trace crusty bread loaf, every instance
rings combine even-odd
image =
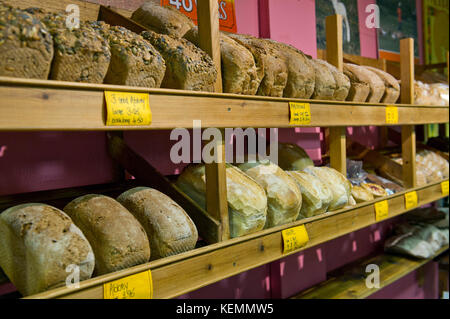
[[[180,38],[184,36],[186,32],[193,28],[194,24],[192,20],[171,6],[167,6],[163,7],[156,3],[149,1],[147,1],[133,13],[131,19],[139,23],[149,29],[158,33],[169,35]]]
[[[119,26],[110,26],[101,22],[95,22],[91,24],[104,38],[108,40],[111,50],[112,58],[104,82],[110,84],[156,88],[160,87],[165,74],[166,67],[164,59],[158,51],[147,41],[137,34]]]
[[[334,169],[327,167],[316,167],[308,166],[304,171],[310,174],[315,176],[328,186],[332,193],[333,198],[329,207],[329,211],[333,211],[341,209],[348,205],[351,194],[351,184],[346,177]]]
[[[336,81],[334,76],[329,67],[323,63],[318,60],[311,59],[309,60],[315,71],[315,87],[314,92],[311,98],[315,99],[324,100],[333,100],[334,98],[337,87]]]
[[[100,195],[85,195],[74,200],[65,206],[64,210],[71,218],[75,224],[79,227],[90,243],[93,249],[95,257],[95,275],[101,275],[127,268],[147,262],[150,258],[150,247],[146,232],[134,216],[128,210],[115,200],[109,197]]]
[[[14,9],[3,4],[0,9],[0,76],[41,79],[48,79],[49,74],[54,53],[52,38],[45,25],[41,23],[35,15],[18,9]]]
[[[305,172],[299,171],[291,171],[287,172],[296,182],[300,189],[302,194],[302,205],[300,213],[298,219],[308,218],[327,212],[333,198],[332,193],[328,186],[315,176]]]
[[[278,143],[278,164],[283,170],[292,171],[300,171],[304,169],[309,166],[314,166],[314,163],[303,148],[295,144],[285,143]]]
[[[250,51],[226,35],[221,32],[220,37],[221,63],[223,89],[223,93],[229,93],[251,95],[255,95],[260,84],[258,78],[256,66],[254,58]],[[185,34],[184,38],[199,47],[198,29],[199,28],[195,27]]]
[[[143,31],[142,36],[161,53],[166,63],[166,72],[161,87],[166,88],[213,92],[215,83],[217,78],[217,72],[211,58],[203,51],[198,48],[193,44],[185,39],[180,39],[172,37],[168,35],[161,35],[151,31]]]
[[[253,179],[264,188],[267,196],[268,205],[267,218],[265,228],[268,228],[292,222],[296,220],[300,212],[302,204],[302,195],[300,190],[295,181],[285,172],[278,166],[268,161],[262,161],[262,162],[242,164],[238,166],[241,170]]]
[[[263,229],[266,223],[267,211],[267,197],[263,188],[256,182],[236,167],[228,164],[226,169],[227,183],[227,198],[229,210],[230,232],[230,236],[233,238],[256,232]],[[204,165],[192,165],[187,167],[179,177],[177,181],[178,187],[202,207],[206,210],[206,178]]]
[[[329,70],[332,74],[335,80],[336,84],[336,88],[333,96],[333,100],[338,101],[345,101],[349,93],[351,86],[350,80],[344,73],[340,71],[334,66],[325,61],[320,59],[316,59],[315,62],[323,65],[329,69]]]
[[[257,95],[264,96],[279,97],[283,97],[283,92],[286,86],[288,77],[288,68],[285,59],[279,57],[277,51],[264,40],[247,35],[227,34],[233,39],[246,47],[254,56],[260,80],[260,85],[257,92]]]
[[[396,103],[400,96],[400,88],[399,81],[393,77],[393,76],[388,73],[376,68],[367,66],[365,68],[373,72],[378,75],[385,85],[385,92],[381,100],[382,103]]]
[[[352,64],[344,64],[344,72],[350,79],[351,83],[351,87],[349,95],[347,100],[358,102],[363,102],[376,103],[380,102],[385,92],[385,86],[383,82],[378,75],[364,67]]]
[[[68,266],[77,266],[79,270],[79,277],[81,281],[90,278],[93,272],[95,263],[93,251],[88,241],[80,230],[64,212],[48,205],[31,203],[12,207],[0,214],[0,266],[14,285],[23,296],[31,295],[64,285],[71,282],[69,277],[72,270]]]
[[[134,215],[144,228],[147,234],[150,243],[151,251],[151,260],[162,258],[188,251],[194,249],[198,239],[198,233],[196,227],[191,219],[183,209],[174,201],[166,195],[152,188],[138,187],[123,193],[116,199]]]
[[[374,197],[372,193],[368,191],[364,188],[360,186],[353,186],[351,192],[352,196],[356,202],[357,203],[367,202],[370,201],[374,200]]]
[[[289,45],[265,39],[265,41],[271,46],[272,46],[277,53],[276,54],[284,59],[288,67],[288,78],[286,88],[284,89],[283,96],[290,98],[300,98],[309,99],[313,94],[315,86],[315,73],[314,69],[306,55],[301,51]]]

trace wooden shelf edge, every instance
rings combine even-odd
[[[125,270],[81,282],[79,289],[60,288],[29,297],[41,299],[62,298],[80,299],[88,298],[99,299],[103,298],[103,284],[115,280],[150,269],[154,280],[154,297],[158,299],[166,299],[173,298],[246,271],[282,258],[377,223],[375,219],[374,203],[383,200],[387,200],[389,204],[389,219],[408,212],[405,208],[404,193],[414,190],[418,193],[419,206],[427,204],[446,197],[442,195],[441,182],[416,188],[368,203],[362,204],[352,208],[325,214],[263,231],[253,234],[200,248],[195,250],[142,265]],[[304,224],[308,232],[310,239],[309,243],[301,249],[289,254],[282,254],[282,243],[281,230]]]

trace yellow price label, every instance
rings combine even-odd
[[[290,113],[290,125],[307,125],[311,124],[311,115],[310,104],[308,103],[301,103],[291,102],[289,103]]]
[[[293,251],[297,250],[301,248],[307,244],[309,240],[309,237],[304,224],[300,226],[288,229],[282,231],[283,245],[283,253],[289,253]]]
[[[386,124],[398,124],[399,120],[398,109],[398,107],[393,106],[390,106],[386,107]]]
[[[389,212],[389,208],[388,201],[386,200],[383,201],[375,203],[375,209],[376,217],[376,221],[380,221],[385,219],[388,218]]]
[[[104,299],[153,299],[153,287],[151,271],[149,270],[144,272],[133,275],[111,282],[104,284]]]
[[[414,191],[405,194],[405,208],[408,210],[415,208],[418,206],[418,196],[416,191]]]
[[[134,93],[118,92],[106,91],[105,95],[107,111],[107,117],[106,126],[135,126],[150,125],[152,121],[152,115],[149,102],[149,94],[143,93]]]
[[[449,194],[449,181],[445,181],[441,183],[441,187],[442,193],[444,196],[448,196]]]

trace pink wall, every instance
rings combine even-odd
[[[246,0],[244,1],[240,0],[236,0],[235,3],[236,16],[237,24],[237,33],[244,34],[249,34],[258,37],[259,35],[259,11],[258,0]]]

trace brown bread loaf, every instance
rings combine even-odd
[[[366,68],[371,71],[378,75],[383,81],[386,87],[385,92],[381,100],[382,103],[396,103],[400,96],[400,88],[399,81],[393,77],[393,76],[388,73],[376,68],[367,66],[364,68]]]
[[[334,76],[329,67],[323,63],[322,63],[317,60],[311,59],[309,60],[315,71],[315,87],[314,92],[311,98],[315,99],[324,100],[333,100],[337,88],[337,84]]]
[[[314,166],[314,163],[304,149],[299,146],[295,144],[285,143],[278,143],[278,165],[283,169],[289,171],[300,171],[304,170],[307,166]]]
[[[350,79],[352,86],[349,93],[348,100],[358,102],[363,102],[376,103],[380,102],[385,92],[385,86],[383,82],[378,75],[364,67],[352,64],[344,64],[344,72]]]
[[[349,93],[351,85],[350,80],[344,73],[340,71],[334,66],[325,61],[320,59],[316,59],[315,62],[323,65],[329,69],[329,70],[332,74],[335,80],[336,84],[336,88],[333,96],[333,100],[338,101],[345,101]]]

